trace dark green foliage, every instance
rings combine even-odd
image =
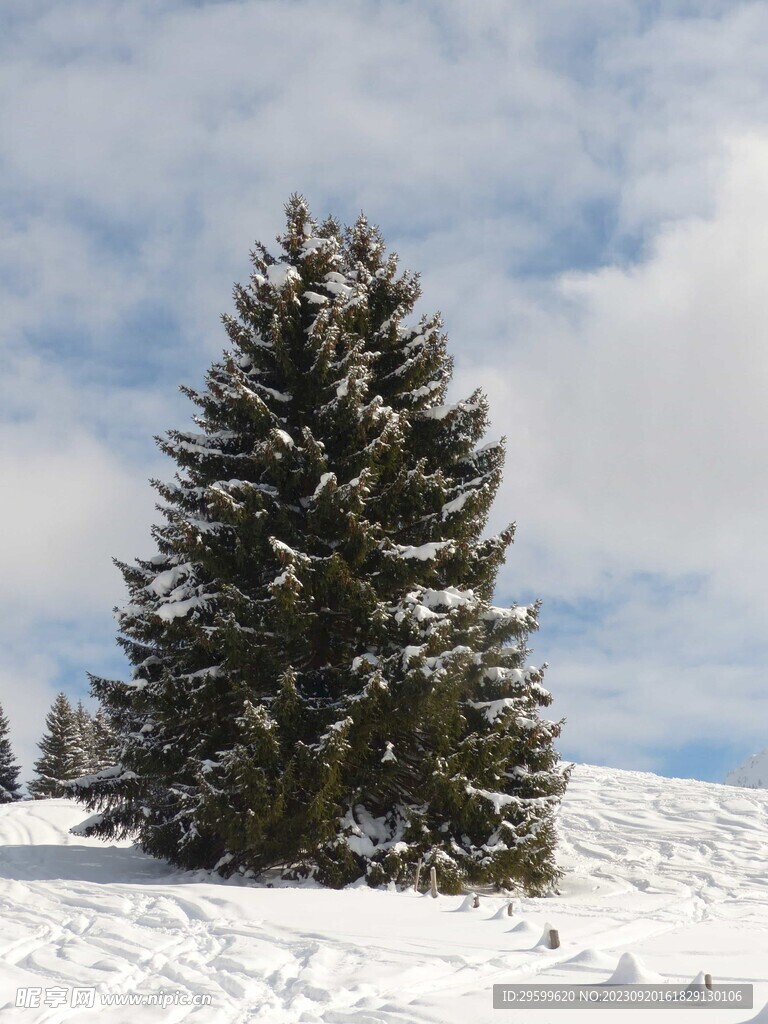
[[[77,742],[73,752],[73,777],[80,777],[95,770],[94,759],[94,750],[95,740],[93,718],[84,706],[81,700],[74,712],[77,736]]]
[[[20,770],[12,751],[9,736],[9,723],[0,706],[0,803],[8,803],[21,799],[20,785],[18,777]]]
[[[75,778],[97,773],[114,764],[119,754],[119,748],[116,736],[103,709],[99,707],[94,715],[88,712],[80,700],[75,713],[78,741],[72,758],[76,767]]]
[[[180,468],[173,483],[157,483],[165,522],[153,530],[158,555],[121,566],[132,602],[120,613],[121,643],[135,669],[129,683],[92,678],[92,686],[121,740],[119,762],[78,786],[83,801],[103,815],[91,831],[104,837],[136,833],[144,850],[184,866],[256,873],[278,866],[288,878],[310,874],[335,887],[365,875],[371,884],[410,882],[418,859],[437,866],[443,891],[481,883],[544,893],[555,881],[553,814],[567,782],[552,744],[561,727],[538,716],[551,699],[541,684],[541,670],[526,666],[526,637],[536,626],[537,607],[494,608],[489,601],[514,528],[493,539],[480,539],[504,466],[503,443],[478,447],[487,425],[487,401],[479,391],[456,405],[444,405],[452,368],[439,315],[405,326],[420,293],[417,277],[399,273],[379,234],[362,216],[350,230],[312,220],[300,196],[290,200],[279,260],[257,245],[249,286],[234,288],[236,316],[223,318],[232,348],[209,370],[206,390],[182,389],[199,408],[196,432],[171,430],[158,444]]]
[[[36,777],[28,783],[28,789],[33,798],[59,797],[71,795],[63,783],[82,774],[84,764],[81,725],[65,694],[60,692],[55,699],[46,719],[46,732],[38,745],[42,755],[34,763]]]
[[[90,720],[89,772],[96,773],[114,764],[119,756],[119,743],[106,714],[102,708],[98,708]]]

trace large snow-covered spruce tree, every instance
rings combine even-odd
[[[351,228],[313,221],[301,196],[286,204],[287,226],[278,256],[257,245],[249,284],[233,291],[237,315],[223,317],[231,347],[209,371],[206,390],[182,389],[198,407],[197,431],[171,431],[157,442],[179,467],[173,483],[155,482],[165,522],[153,529],[158,554],[121,567],[132,602],[118,613],[121,643],[134,667],[130,682],[92,678],[92,687],[123,742],[118,764],[80,782],[79,796],[100,815],[89,831],[106,837],[134,832],[145,850],[183,866],[255,873],[278,867],[287,878],[313,873],[324,884],[408,882],[418,861],[435,865],[444,892],[479,883],[545,893],[556,879],[553,817],[567,781],[553,746],[561,725],[539,717],[551,698],[541,684],[541,670],[526,666],[526,637],[536,626],[537,606],[502,608],[491,605],[495,579],[513,535],[512,526],[491,539],[480,539],[502,473],[503,443],[479,446],[487,425],[487,403],[480,391],[454,405],[444,404],[452,368],[439,315],[405,324],[419,296],[418,277],[398,272],[397,257],[386,252],[380,233],[362,215]]]

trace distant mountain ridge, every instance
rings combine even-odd
[[[737,768],[728,773],[724,781],[726,785],[763,789],[768,788],[768,748],[750,756]]]

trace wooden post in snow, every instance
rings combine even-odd
[[[507,916],[514,916],[514,903],[515,902],[511,901],[507,904]]]
[[[559,948],[560,944],[559,934],[558,930],[554,929],[550,929],[549,934],[549,945],[551,949],[555,949]]]
[[[480,904],[480,899],[478,894],[474,894],[474,896],[472,904],[473,909],[475,909],[479,908]]]
[[[438,895],[437,882],[437,878],[436,869],[433,865],[430,869],[430,880],[431,896],[436,899]]]
[[[708,973],[704,975],[704,982],[706,989],[711,991],[713,987],[712,975]]]

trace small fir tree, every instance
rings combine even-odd
[[[21,786],[18,780],[20,770],[12,751],[9,735],[9,722],[0,706],[0,803],[12,802],[21,799]]]
[[[495,579],[513,535],[513,526],[486,540],[481,537],[503,471],[504,443],[480,445],[489,418],[482,392],[454,404],[445,404],[452,369],[439,314],[406,325],[419,296],[418,277],[398,273],[397,260],[364,217],[343,231],[333,219],[317,225],[300,196],[287,204],[287,227],[278,257],[257,245],[249,285],[235,288],[236,317],[223,317],[232,348],[209,371],[206,390],[182,389],[199,408],[198,431],[170,431],[158,444],[180,467],[173,483],[157,483],[165,522],[153,530],[158,554],[122,568],[131,603],[119,613],[120,641],[135,669],[129,682],[92,678],[92,687],[120,734],[120,761],[77,787],[84,802],[103,813],[90,832],[107,837],[135,833],[144,850],[184,866],[257,873],[276,865],[289,877],[310,873],[336,887],[365,876],[370,884],[409,883],[418,860],[437,866],[444,892],[482,883],[543,893],[556,881],[553,816],[567,781],[553,746],[561,725],[538,714],[550,701],[539,668],[527,666],[526,636],[537,627],[537,606],[502,608],[491,605]]]
[[[89,771],[93,773],[97,773],[114,764],[119,756],[119,746],[116,734],[109,721],[108,717],[103,709],[99,707],[91,719],[92,733],[91,761]]]
[[[63,783],[82,774],[83,758],[80,730],[76,715],[64,693],[60,692],[56,697],[46,718],[46,732],[38,745],[42,755],[34,763],[36,777],[28,783],[28,791],[35,799],[72,795]]]
[[[73,777],[80,777],[97,770],[95,766],[96,759],[95,754],[95,734],[93,718],[80,699],[74,712],[77,737],[77,742],[72,753],[72,767]]]

